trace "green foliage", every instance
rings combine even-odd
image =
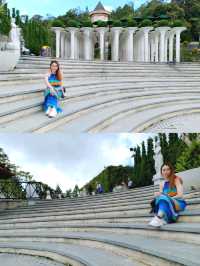
[[[7,8],[7,4],[1,4],[0,2],[0,34],[8,36],[11,29],[11,21],[9,9]]]
[[[64,27],[64,25],[63,21],[59,19],[56,19],[52,21],[52,27]]]
[[[70,189],[66,191],[66,197],[71,197],[72,193],[72,190]]]
[[[168,20],[159,20],[161,21],[157,21],[156,23],[157,24],[153,26],[160,27],[168,27],[170,23]]]
[[[162,153],[163,155],[164,161],[168,161],[172,163],[175,166],[177,159],[185,149],[187,146],[183,140],[179,137],[177,133],[170,133],[167,140],[167,135],[165,134],[159,134],[160,141]]]
[[[50,29],[50,25],[47,23],[40,21],[32,20],[30,20],[24,24],[23,27],[23,35],[25,42],[25,46],[29,49],[36,55],[40,55],[40,52],[43,45],[44,47],[44,45],[52,47],[53,39],[53,34]]]
[[[175,20],[171,22],[170,25],[172,27],[180,27],[185,26],[185,22],[182,20]]]
[[[72,193],[73,197],[78,197],[80,191],[78,185],[75,185],[74,189]]]
[[[80,22],[79,22],[76,20],[68,20],[67,24],[65,25],[68,27],[72,27],[79,28],[80,26]]]
[[[137,22],[132,18],[124,18],[126,19],[122,19],[121,22],[123,27],[137,27]]]
[[[108,167],[104,169],[101,173],[85,186],[85,187],[90,194],[91,194],[92,191],[96,191],[96,187],[97,183],[101,183],[104,189],[104,192],[108,192],[112,191],[113,187],[117,185],[120,185],[123,181],[126,182],[128,181],[128,178],[133,178],[133,167],[127,166],[126,167],[120,166],[108,166]]]
[[[176,167],[177,171],[182,171],[198,167],[200,167],[200,140],[196,140],[198,139],[194,140],[193,140],[191,145],[184,150],[177,160]]]
[[[93,24],[97,26],[98,27],[107,27],[108,23],[104,21],[99,20],[93,23]]]
[[[143,142],[141,146],[142,147],[138,146],[134,148],[134,167],[130,166],[109,166],[103,170],[100,174],[89,182],[85,187],[89,191],[95,191],[97,183],[101,183],[104,189],[104,192],[108,192],[112,190],[115,186],[119,185],[123,182],[128,183],[128,179],[132,180],[135,187],[138,187],[152,184],[152,178],[155,173],[154,164],[155,164],[154,159],[153,139],[149,137],[146,144]]]
[[[128,19],[133,17],[135,12],[134,11],[134,5],[132,1],[130,4],[126,4],[122,7],[118,7],[117,9],[112,11],[111,16],[110,16],[112,20],[121,20],[122,18],[126,18]]]
[[[1,190],[6,198],[11,198],[24,199],[26,198],[26,194],[23,190],[22,186],[20,184],[17,180],[11,180],[13,181],[7,180],[1,180],[0,185],[0,192]]]
[[[113,20],[112,26],[115,27],[121,27],[122,26],[122,22],[119,20],[115,20],[114,22]]]
[[[189,62],[193,62],[200,61],[200,50],[196,48],[195,48],[191,50],[188,49],[188,47],[187,42],[184,42],[181,47],[181,60],[184,61]]]
[[[62,191],[59,185],[57,185],[56,188],[55,193],[57,194],[61,194],[62,192]]]
[[[149,19],[145,19],[140,23],[140,27],[145,27],[152,26],[152,21]]]
[[[28,172],[23,171],[19,169],[19,167],[14,164],[11,163],[8,157],[2,148],[0,148],[0,191],[2,191],[6,197],[10,198],[25,198],[25,195],[21,186],[19,182],[19,178],[23,180],[27,180],[31,178],[32,178],[31,174]]]
[[[96,190],[97,183],[101,183],[103,187],[105,192],[111,191],[115,186],[119,185],[123,182],[127,183],[128,179],[132,180],[135,187],[147,186],[152,184],[152,179],[155,174],[155,170],[154,165],[155,165],[154,156],[154,142],[156,139],[149,138],[146,143],[142,142],[140,146],[138,145],[133,149],[134,153],[134,166],[109,166],[104,169],[101,173],[84,186],[89,193]],[[161,147],[161,151],[165,161],[169,161],[176,167],[176,171],[181,171],[189,169],[200,166],[200,134],[187,134],[188,139],[192,144],[188,146],[184,141],[181,136],[175,133],[168,134],[170,135],[163,134],[159,134],[158,137],[160,140]]]
[[[93,27],[93,25],[91,21],[89,20],[83,20],[81,23],[81,27]]]
[[[137,27],[137,22],[133,19],[128,19],[127,23],[127,27]]]

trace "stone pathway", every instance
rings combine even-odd
[[[200,110],[199,108],[199,113],[194,114],[190,114],[182,116],[175,117],[167,119],[147,129],[146,131],[151,132],[174,132],[178,132],[176,131],[182,132],[186,132],[184,133],[191,132],[196,132],[197,125],[200,125]]]
[[[64,265],[53,261],[52,261],[48,259],[32,256],[24,255],[9,254],[5,253],[6,254],[0,254],[0,265],[7,266],[11,266],[15,265],[16,266],[62,266]]]

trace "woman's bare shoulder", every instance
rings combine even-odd
[[[183,181],[181,177],[176,175],[175,182],[175,184],[183,184]]]
[[[160,181],[160,186],[163,187],[165,182],[165,180],[161,180],[163,181]]]
[[[52,71],[48,70],[45,75],[45,77],[49,77],[51,73],[51,72]]]

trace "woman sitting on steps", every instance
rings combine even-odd
[[[155,227],[159,227],[165,224],[169,223],[173,223],[177,221],[179,214],[179,212],[184,210],[186,206],[186,202],[183,198],[183,182],[181,178],[175,175],[175,172],[173,166],[169,163],[164,163],[161,168],[161,175],[164,177],[165,181],[161,182],[160,187],[160,192],[156,192],[155,195],[156,196],[153,202],[153,210],[155,214],[155,217],[151,220],[152,221],[148,224]]]
[[[62,112],[62,110],[59,106],[59,100],[62,98],[64,98],[64,91],[62,85],[63,75],[60,69],[59,63],[55,60],[51,62],[50,67],[47,74],[45,76],[45,83],[47,87],[45,91],[44,109],[46,113],[49,117],[56,117],[57,114]]]

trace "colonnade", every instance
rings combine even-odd
[[[71,27],[67,28],[54,27],[53,30],[56,34],[56,57],[74,60],[94,60],[94,51],[95,43],[98,43],[100,51],[100,60],[107,60],[108,49],[109,43],[111,46],[111,59],[114,61],[127,61],[150,62],[169,62],[173,61],[180,62],[180,53],[181,33],[187,28],[183,27],[176,27],[172,28],[168,27],[160,27],[156,28],[150,27],[144,27],[140,28],[134,27],[129,27],[125,28],[119,27],[105,28],[107,27],[93,28],[88,27],[80,28]]]

